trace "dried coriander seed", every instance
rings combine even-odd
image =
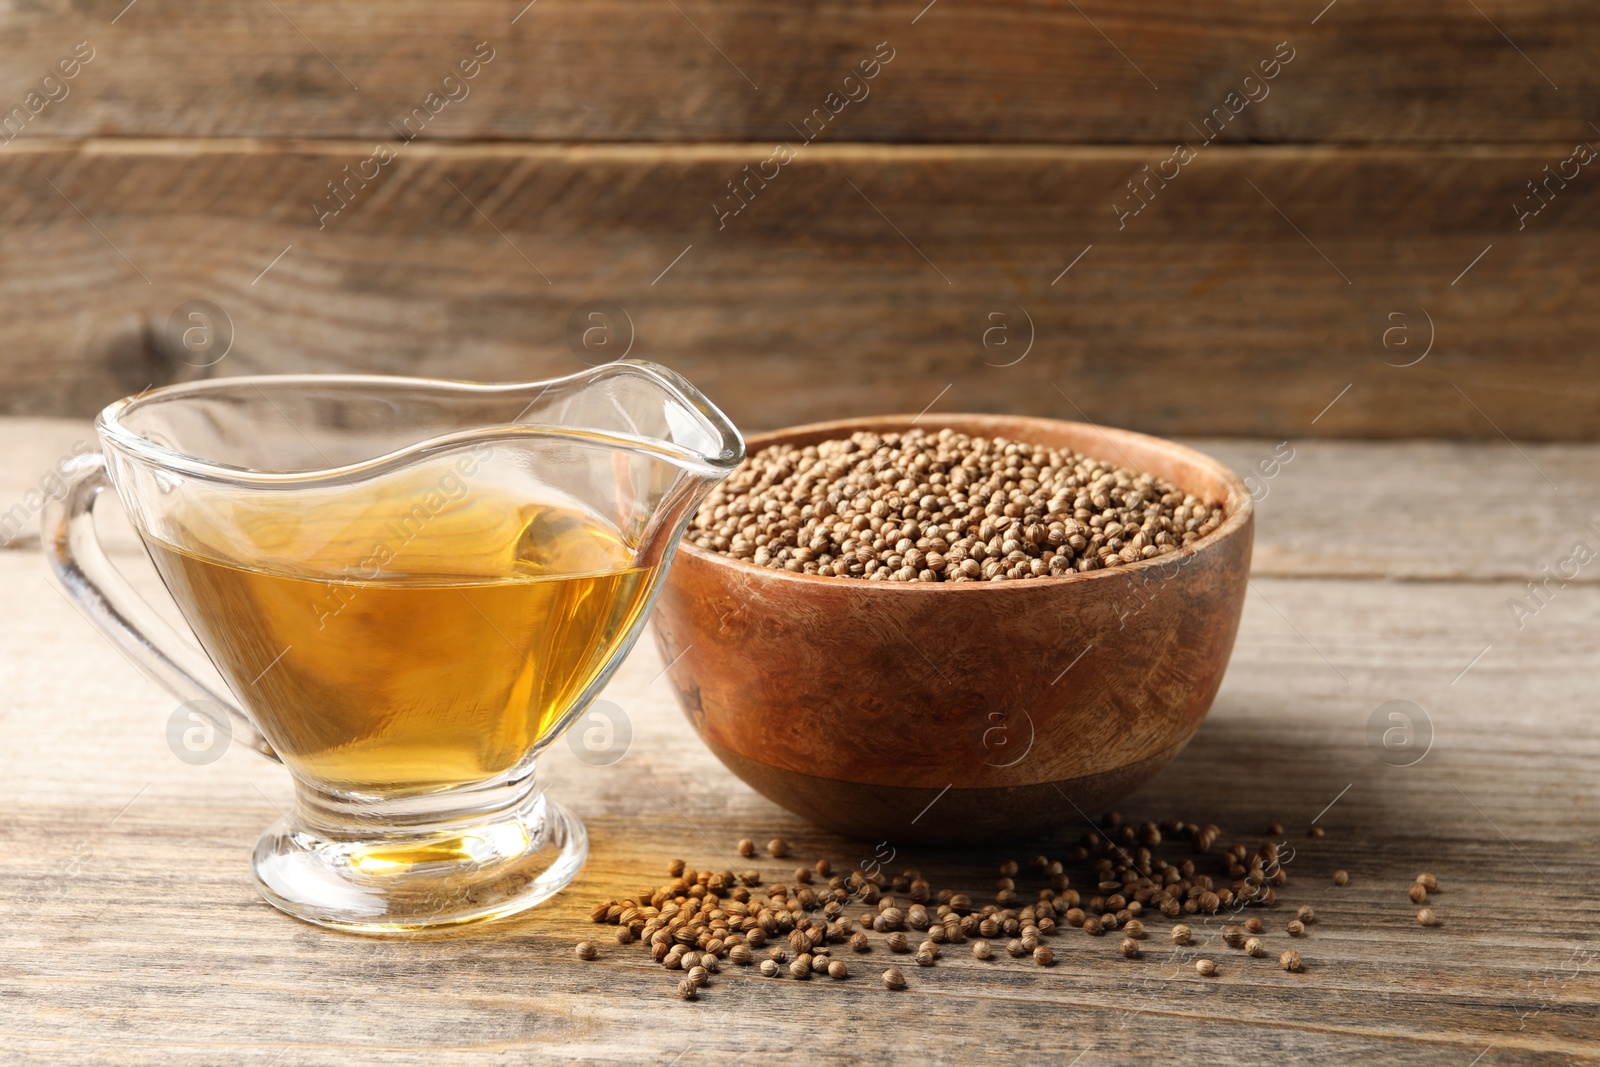
[[[1211,959],[1201,959],[1196,961],[1195,965],[1195,969],[1198,974],[1205,977],[1215,976],[1217,969],[1216,964]]]
[[[1137,940],[1146,937],[1146,931],[1143,923],[1137,919],[1132,919],[1123,927],[1126,937]]]
[[[1436,877],[1432,873],[1424,872],[1417,875],[1414,884],[1422,885],[1427,892],[1436,892],[1438,889],[1438,882]]]
[[[858,931],[852,935],[849,942],[852,950],[858,953],[864,953],[870,951],[870,945],[869,940],[864,932]]]
[[[1296,918],[1302,922],[1309,925],[1316,921],[1316,914],[1311,905],[1301,905],[1296,912]]]
[[[811,961],[808,957],[796,958],[790,963],[788,970],[791,977],[798,980],[808,980],[812,973]]]
[[[1252,916],[1246,920],[1243,924],[1247,932],[1254,934],[1260,934],[1264,928],[1262,921],[1257,917]]]
[[[1247,954],[1253,957],[1260,957],[1265,955],[1266,951],[1263,943],[1259,937],[1249,937],[1244,944],[1244,949]]]
[[[1300,937],[1304,936],[1305,930],[1305,925],[1299,920],[1290,920],[1286,925],[1287,932],[1293,937]]]
[[[904,932],[895,931],[885,936],[885,942],[892,952],[902,953],[912,951],[908,936]]]
[[[914,960],[919,966],[930,967],[934,965],[936,958],[935,954],[928,948],[924,947],[918,949],[914,956]]]
[[[737,843],[737,849],[738,853],[741,857],[750,858],[754,857],[757,853],[755,842],[752,839],[744,838]],[[683,873],[680,868],[679,874]]]
[[[881,977],[882,984],[889,990],[902,990],[906,988],[907,984],[906,980],[902,973],[896,968],[891,968],[884,971]]]
[[[1285,971],[1294,972],[1301,970],[1302,962],[1300,955],[1296,950],[1290,949],[1283,952],[1278,959],[1281,966]]]
[[[827,965],[827,974],[832,978],[836,980],[841,980],[846,979],[849,975],[848,967],[843,960],[834,960]]]
[[[788,843],[780,838],[774,838],[767,843],[767,850],[770,855],[775,858],[783,858],[788,854],[789,848]]]
[[[1175,924],[1170,931],[1171,940],[1175,943],[1181,945],[1189,944],[1192,940],[1192,930],[1187,924]]]
[[[1417,912],[1417,920],[1421,925],[1429,927],[1438,925],[1438,921],[1432,909],[1424,907]]]
[[[686,1000],[695,1000],[698,996],[698,987],[691,980],[685,979],[679,982],[676,987],[676,995],[680,998]]]
[[[1027,954],[1027,950],[1019,939],[1010,939],[1006,945],[1006,950],[1009,955],[1020,958],[1022,956]]]
[[[598,949],[591,941],[580,941],[574,947],[573,953],[576,959],[588,961],[598,958]]]
[[[1420,905],[1426,901],[1428,897],[1428,892],[1425,886],[1419,882],[1414,882],[1408,888],[1408,896],[1412,902]]]
[[[1230,947],[1239,948],[1245,943],[1245,931],[1241,925],[1227,925],[1223,931],[1223,941]]]
[[[697,965],[688,969],[685,976],[685,980],[692,983],[697,987],[701,987],[707,985],[709,981],[709,973],[705,967]]]
[[[669,863],[668,870],[669,877],[676,878],[681,877],[685,871],[686,865],[685,861],[681,859],[674,859]]]
[[[1347,870],[1339,869],[1334,872],[1332,878],[1333,884],[1337,886],[1345,886],[1349,884],[1350,878]]]
[[[1164,480],[1067,451],[999,438],[972,437],[947,429],[930,432],[914,429],[901,433],[861,433],[808,446],[775,445],[751,454],[698,508],[686,537],[692,544],[762,566],[827,577],[920,582],[1033,579],[1099,570],[1175,552],[1216,530],[1227,518],[1224,507],[1187,494]]]
[[[972,953],[975,958],[982,960],[990,959],[992,955],[992,947],[989,941],[979,940],[973,943],[972,948]]]
[[[1053,965],[1054,961],[1054,956],[1052,950],[1047,946],[1042,945],[1033,950],[1032,955],[1034,961],[1037,966],[1046,967]]]
[[[1130,937],[1125,937],[1121,943],[1120,948],[1121,955],[1128,959],[1137,958],[1140,954],[1140,949],[1138,941]]]
[[[780,970],[780,966],[775,960],[767,959],[761,962],[759,966],[760,973],[764,976],[769,978],[776,977]]]

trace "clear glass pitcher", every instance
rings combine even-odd
[[[79,456],[67,472],[68,489],[44,514],[44,543],[57,579],[77,605],[155,681],[290,771],[297,787],[294,814],[265,831],[254,851],[254,880],[270,903],[307,921],[362,932],[404,931],[478,921],[518,912],[550,896],[577,875],[588,849],[582,824],[543,796],[533,762],[593,699],[633,645],[693,508],[743,457],[743,442],[730,421],[676,372],[641,361],[619,361],[554,381],[507,385],[368,376],[279,376],[218,379],[163,388],[109,405],[96,421],[103,452]],[[104,487],[113,487],[199,645],[170,628],[117,574],[94,536],[93,506]],[[227,684],[223,691],[204,681],[207,658]]]

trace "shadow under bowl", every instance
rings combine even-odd
[[[654,630],[679,702],[699,735],[726,766],[764,796],[813,822],[848,835],[876,840],[962,844],[1035,835],[1083,821],[1141,785],[1180,752],[1203,720],[1220,686],[1234,642],[1247,588],[1254,520],[1253,498],[1237,475],[1199,451],[1143,434],[1051,419],[984,415],[952,415],[918,421],[921,427],[1065,448],[1156,475],[1192,494],[1224,504],[1226,517],[1217,531],[1179,551],[1126,566],[1064,576],[995,582],[903,583],[810,575],[757,565],[683,543],[654,610]],[[880,433],[910,429],[911,415],[817,423],[750,438],[750,454],[774,444],[809,445],[864,430]]]

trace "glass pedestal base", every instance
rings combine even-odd
[[[402,934],[480,922],[515,914],[546,900],[576,878],[588,854],[587,834],[581,822],[541,794],[514,810],[497,812],[490,821],[410,833],[389,832],[363,840],[319,834],[283,820],[269,828],[256,843],[252,865],[256,886],[268,902],[288,914],[311,923],[360,934]]]

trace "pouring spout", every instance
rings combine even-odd
[[[559,379],[514,387],[527,396],[527,404],[513,422],[550,430],[615,437],[657,452],[662,458],[686,467],[698,468],[715,480],[726,476],[745,456],[744,440],[729,419],[687,380],[670,368],[641,360],[620,360]]]

